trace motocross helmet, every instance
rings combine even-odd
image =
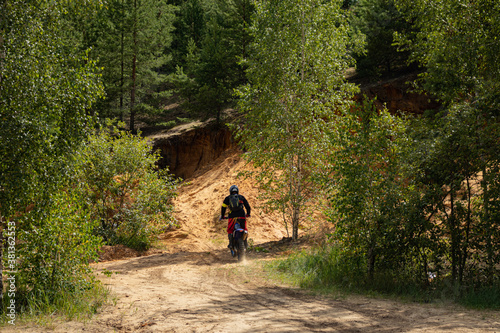
[[[237,194],[239,193],[239,189],[238,189],[237,185],[232,185],[229,190],[230,194],[236,193]]]

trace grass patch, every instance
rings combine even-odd
[[[324,247],[302,251],[289,256],[266,264],[268,270],[272,271],[270,275],[288,284],[306,289],[316,293],[329,294],[336,297],[347,294],[355,294],[373,297],[384,297],[395,298],[399,300],[423,303],[438,302],[436,301],[454,302],[470,308],[481,309],[500,309],[500,285],[477,288],[463,288],[467,292],[457,293],[457,288],[451,287],[449,281],[444,280],[426,284],[415,279],[416,274],[403,268],[396,270],[380,270],[371,277],[368,277],[366,270],[367,265],[364,259],[350,255],[334,245],[329,245]]]
[[[472,289],[467,292],[459,299],[459,303],[465,306],[470,308],[481,309],[487,309],[500,310],[500,285],[495,285],[493,286],[481,287],[476,289]]]
[[[175,120],[171,120],[166,122],[161,122],[155,123],[155,126],[164,127],[170,129],[176,126],[177,124]]]
[[[16,312],[15,325],[25,325],[49,326],[55,321],[59,319],[66,321],[74,320],[83,321],[90,319],[104,305],[114,301],[111,296],[110,290],[99,282],[97,282],[87,289],[70,292],[62,291],[53,296],[43,292],[25,295],[18,293],[16,301]],[[7,322],[12,319],[2,314],[0,318],[0,327],[10,327],[13,326]],[[5,311],[9,299],[4,297],[2,306]]]

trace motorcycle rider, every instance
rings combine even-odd
[[[228,220],[228,225],[227,230],[229,242],[228,248],[230,249],[232,254],[234,255],[233,242],[233,232],[235,228],[235,224],[239,223],[241,228],[247,231],[246,221],[245,217],[250,217],[251,208],[248,202],[244,196],[239,194],[239,190],[237,185],[232,185],[229,190],[230,195],[225,198],[222,205],[221,209],[221,213],[220,220],[225,218],[226,209],[229,209]]]

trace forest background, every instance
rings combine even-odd
[[[423,295],[431,298],[440,293],[467,303],[498,307],[500,303],[500,249],[499,104],[500,6],[495,0],[430,2],[425,0],[268,1],[210,0],[163,1],[143,0],[14,1],[2,0],[0,31],[0,220],[2,227],[3,276],[15,282],[15,298],[1,292],[5,311],[13,298],[20,312],[35,312],[44,306],[63,303],[98,304],[81,301],[89,293],[98,290],[88,266],[101,244],[125,244],[141,249],[150,247],[153,235],[174,224],[171,213],[177,182],[167,171],[155,171],[158,155],[150,154],[147,142],[138,135],[137,120],[164,127],[173,126],[183,118],[171,119],[167,105],[179,102],[189,118],[214,117],[222,124],[222,110],[234,106],[244,115],[245,125],[236,131],[249,159],[263,171],[251,175],[262,185],[262,194],[271,209],[281,210],[292,227],[295,241],[301,221],[311,217],[310,210],[323,209],[335,228],[322,249],[285,260],[279,268],[302,275],[304,285],[330,285]],[[346,70],[354,66],[364,81],[414,71],[421,73],[413,88],[439,101],[441,108],[420,115],[394,114],[376,108],[371,100],[353,101],[358,87],[345,79]],[[120,130],[107,119],[126,121],[129,132]]]

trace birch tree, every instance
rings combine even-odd
[[[238,133],[242,144],[248,151],[246,157],[260,170],[253,174],[262,186],[262,196],[266,199],[269,208],[282,211],[285,225],[292,224],[292,240],[297,240],[300,221],[304,218],[306,208],[319,193],[319,188],[313,181],[324,165],[324,157],[330,150],[326,135],[334,122],[335,115],[348,107],[348,100],[356,89],[344,79],[344,71],[353,63],[348,51],[356,44],[348,38],[348,28],[342,8],[342,1],[294,0],[290,1],[256,1],[256,13],[250,32],[254,39],[251,56],[248,60],[248,73],[249,84],[239,90],[241,110],[246,113],[246,128]]]
[[[86,286],[87,281],[82,277],[93,254],[97,251],[96,239],[86,232],[92,223],[85,216],[85,210],[65,186],[72,175],[70,166],[71,154],[90,131],[93,120],[88,115],[92,105],[104,94],[95,63],[88,58],[88,50],[82,51],[69,41],[66,20],[68,16],[85,16],[87,11],[93,11],[103,7],[100,1],[73,2],[73,8],[65,1],[14,1],[2,2],[0,8],[0,128],[0,231],[9,232],[0,244],[0,254],[5,252],[0,279],[8,270],[9,277],[15,277],[16,289],[16,304],[21,304],[22,295],[35,295],[33,299],[41,293],[52,296],[71,285],[73,291]],[[30,262],[26,255],[31,255],[44,263],[43,267]],[[38,278],[29,280],[25,277],[36,274]],[[29,270],[16,269],[33,264]]]

